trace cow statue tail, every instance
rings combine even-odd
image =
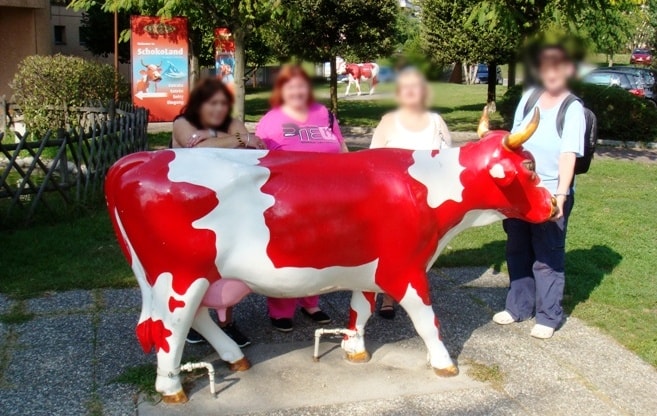
[[[156,325],[162,321],[154,322],[151,315],[152,309],[152,295],[153,289],[147,280],[145,271],[128,237],[121,220],[123,209],[117,199],[121,196],[125,196],[125,192],[122,188],[124,177],[131,170],[151,160],[151,154],[143,152],[128,155],[116,162],[109,170],[105,182],[105,195],[108,209],[113,227],[121,250],[128,261],[139,284],[142,294],[142,308],[139,323],[136,329],[137,337],[145,353],[152,351],[153,347],[158,347],[157,340],[162,338],[162,334],[157,332],[167,331],[160,325]]]

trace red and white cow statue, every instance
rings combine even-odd
[[[136,86],[136,92],[148,92],[149,87],[152,81],[154,87],[154,91],[157,91],[157,83],[162,80],[162,62],[158,65],[152,64],[145,64],[143,60],[141,60],[141,64],[145,69],[139,71],[141,78],[137,81]]]
[[[348,84],[346,89],[345,96],[349,96],[349,92],[352,84],[356,84],[357,95],[361,96],[361,91],[360,82],[366,82],[370,84],[369,94],[372,95],[378,82],[377,78],[379,71],[379,66],[375,63],[349,63],[338,57],[337,64],[337,73],[341,75],[347,74],[348,78]]]
[[[428,361],[439,376],[452,376],[459,373],[441,340],[438,321],[432,308],[427,272],[448,242],[462,230],[510,217],[536,222],[547,221],[556,211],[555,201],[536,176],[533,157],[521,147],[538,126],[538,112],[526,130],[512,134],[504,131],[488,131],[486,119],[481,126],[482,140],[457,148],[435,151],[379,149],[343,154],[217,149],[181,149],[131,154],[118,161],[108,173],[105,188],[109,211],[121,247],[140,284],[144,303],[136,332],[145,353],[155,349],[158,363],[156,388],[168,403],[186,401],[179,377],[181,356],[190,325],[204,336],[233,370],[246,370],[250,366],[239,347],[211,320],[208,308],[217,308],[221,315],[251,291],[271,297],[299,297],[341,290],[353,290],[348,328],[358,333],[344,339],[342,346],[349,361],[362,362],[369,358],[363,338],[365,325],[373,310],[377,291],[388,293],[406,310],[428,349]]]

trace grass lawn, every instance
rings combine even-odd
[[[457,131],[474,131],[486,101],[486,85],[466,85],[431,82],[433,109],[443,116],[450,130]],[[344,98],[345,84],[339,85],[339,119],[341,124],[351,126],[376,126],[383,115],[395,108],[393,93],[395,84],[389,83],[378,85],[376,95],[363,99]],[[268,100],[270,95],[269,90],[253,91],[247,94],[246,103],[246,121],[257,122],[269,108]],[[328,85],[319,85],[314,88],[317,98],[325,104],[329,105],[329,92]],[[498,86],[496,91],[499,99],[506,91],[506,87]],[[495,121],[502,121],[496,113],[491,120]]]
[[[657,366],[657,235],[657,216],[653,215],[657,202],[657,165],[605,160],[594,161],[591,172],[578,178],[578,193],[569,231],[567,265],[567,292],[565,304],[569,312],[604,330],[653,365]],[[71,222],[0,233],[0,292],[19,298],[35,296],[44,291],[88,288],[136,286],[133,276],[116,243],[107,214],[103,209]],[[466,231],[452,242],[438,261],[438,266],[447,267],[477,265],[504,270],[504,235],[499,224]]]

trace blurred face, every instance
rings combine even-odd
[[[304,78],[298,76],[290,79],[288,82],[284,84],[281,90],[281,95],[283,102],[285,105],[298,110],[306,109],[308,107],[308,103],[311,92],[311,87]]]
[[[400,107],[416,109],[424,109],[426,106],[426,83],[421,77],[415,74],[406,74],[406,75],[399,77],[397,81],[397,102]]]
[[[229,101],[223,92],[220,91],[215,94],[208,100],[201,105],[200,110],[200,122],[205,127],[213,127],[220,126],[226,119],[229,114]]]
[[[557,49],[547,49],[541,53],[538,72],[544,88],[550,92],[559,92],[566,89],[568,81],[575,71],[574,65],[569,61],[563,52]]]

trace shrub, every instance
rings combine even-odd
[[[600,86],[582,83],[575,83],[572,88],[573,92],[582,99],[586,107],[592,110],[596,115],[598,122],[598,138],[603,139],[627,141],[657,141],[657,109],[645,100],[636,97],[621,88]],[[512,125],[515,110],[522,94],[522,86],[517,86],[509,88],[496,107],[504,119],[507,128]]]
[[[49,129],[75,127],[76,119],[67,119],[64,107],[86,105],[91,101],[107,102],[114,99],[114,70],[112,66],[89,61],[82,58],[58,54],[53,56],[30,56],[24,59],[18,66],[18,70],[10,84],[17,103],[22,108],[28,130],[34,133],[42,133]],[[124,97],[128,96],[125,78],[119,76],[120,95]]]

